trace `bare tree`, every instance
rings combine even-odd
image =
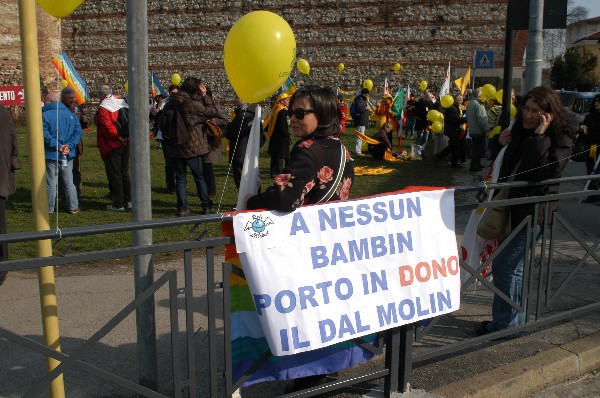
[[[549,66],[556,57],[560,56],[564,53],[566,33],[565,29],[547,29],[543,31],[544,50],[543,54],[545,66]],[[589,9],[581,6],[577,6],[573,7],[572,1],[569,0],[567,8],[567,25],[586,19],[588,17]]]

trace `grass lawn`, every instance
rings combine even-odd
[[[80,205],[82,212],[76,215],[67,214],[64,200],[59,202],[58,223],[56,213],[49,216],[52,230],[58,225],[61,229],[78,226],[88,226],[129,221],[133,218],[130,211],[121,213],[106,211],[106,206],[111,202],[103,197],[109,192],[104,166],[96,146],[96,133],[94,125],[92,129],[84,132],[84,149],[82,158],[83,190]],[[434,168],[430,159],[419,161],[387,162],[373,160],[371,156],[355,158],[354,166],[383,167],[395,169],[392,173],[369,176],[357,176],[350,196],[354,198],[398,190],[407,186],[418,185],[450,186],[451,169],[447,167]],[[31,195],[27,136],[24,128],[19,128],[20,155],[22,168],[17,174],[17,192],[7,200],[7,221],[9,233],[16,232],[34,231],[34,227],[31,205]],[[168,195],[165,190],[163,156],[155,140],[151,140],[152,215],[155,219],[176,217],[176,198],[174,193]],[[221,162],[214,165],[217,182],[217,194],[213,210],[230,211],[237,203],[237,193],[229,167],[225,153]],[[75,238],[69,240],[75,252],[91,251],[130,245],[132,241],[132,233],[117,233]],[[190,239],[187,227],[173,227],[154,230],[153,235],[153,242],[165,242]],[[10,245],[10,259],[36,257],[36,243],[20,243]],[[188,200],[192,214],[199,214],[201,207],[190,172],[188,174]],[[263,188],[271,183],[268,174],[269,166],[269,158],[266,152],[267,144],[261,150],[260,164]],[[342,138],[349,151],[354,148],[354,128],[349,126]],[[209,225],[209,236],[220,236],[220,225]],[[409,151],[412,140],[404,140],[403,149]],[[367,135],[372,135],[376,131],[372,128],[367,130]],[[428,146],[429,152],[433,146],[431,142]]]

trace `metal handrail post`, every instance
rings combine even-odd
[[[410,384],[412,380],[412,370],[413,366],[412,353],[412,347],[414,332],[414,324],[400,326],[400,353],[399,357],[401,362],[398,370],[399,372],[399,389],[402,393],[410,391]]]

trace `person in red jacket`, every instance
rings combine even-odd
[[[340,122],[341,133],[344,133],[345,131],[347,121],[348,109],[348,105],[344,102],[344,98],[340,93],[338,96],[338,115]]]
[[[119,135],[115,126],[120,108],[128,106],[125,100],[116,97],[112,95],[112,88],[108,85],[104,84],[99,87],[98,95],[100,103],[96,116],[97,134],[97,144],[101,157],[104,162],[108,181],[111,199],[112,203],[107,206],[107,210],[120,212],[125,211],[125,208],[131,209],[131,188],[129,170],[129,161],[130,157],[129,144],[129,139]]]

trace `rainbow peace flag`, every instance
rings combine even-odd
[[[283,93],[288,93],[289,95],[293,95],[296,90],[297,92],[297,89],[294,83],[291,78],[292,77],[288,77],[288,78],[278,90],[274,95],[278,96]]]
[[[166,90],[165,90],[160,81],[152,69],[151,74],[151,91],[153,99],[156,95],[161,94],[165,99],[167,96]]]
[[[270,355],[270,351],[259,320],[251,293],[245,279],[232,273],[230,282],[231,292],[231,316],[232,379],[234,383],[238,380],[256,363],[266,356],[269,357],[252,375],[243,385],[248,386],[259,382],[279,380],[286,380],[315,375],[332,373],[361,363],[373,358],[376,354],[370,349],[364,348],[353,341],[347,341],[316,350],[308,351],[289,356],[276,356]],[[225,260],[238,268],[243,269],[234,244],[226,245]],[[224,236],[233,236],[233,221],[223,221],[222,230]],[[378,347],[378,334],[371,334],[360,339],[365,343]]]
[[[57,69],[62,78],[67,82],[67,86],[73,89],[76,95],[76,100],[79,106],[89,100],[89,94],[87,86],[84,80],[80,77],[66,53],[63,53],[52,60],[52,63]]]

